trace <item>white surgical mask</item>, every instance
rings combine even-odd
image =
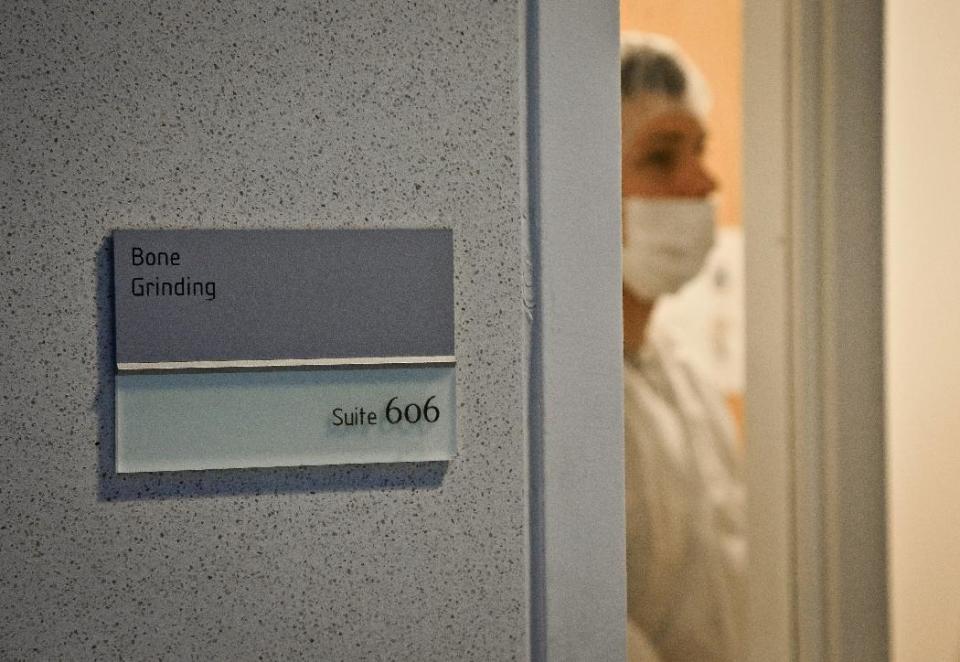
[[[708,198],[658,199],[627,197],[622,200],[626,237],[622,253],[622,266],[623,282],[630,291],[642,299],[653,300],[661,295],[675,292],[698,273],[714,243],[715,223],[715,204]]]

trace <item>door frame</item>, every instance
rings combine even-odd
[[[888,660],[883,351],[883,219],[882,183],[883,87],[883,3],[866,0],[744,0],[744,173],[747,333],[747,405],[751,602],[749,611],[751,660]]]
[[[625,618],[626,610],[623,454],[620,229],[619,10],[616,0],[577,3],[528,0],[522,31],[526,46],[527,183],[532,295],[526,298],[530,304],[529,399],[530,543],[531,553],[530,632],[532,660],[623,661],[625,654]]]

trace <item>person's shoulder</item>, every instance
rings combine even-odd
[[[675,337],[666,329],[651,325],[643,344],[637,356],[641,365],[667,366],[689,363],[681,345]]]
[[[666,327],[656,327],[651,329],[649,340],[649,347],[650,355],[667,371],[673,374],[681,374],[689,381],[697,385],[698,390],[713,391],[719,392],[719,386],[710,377],[702,361],[697,359],[697,353],[688,347]]]

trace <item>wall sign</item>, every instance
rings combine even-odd
[[[456,420],[452,232],[447,230],[174,230],[114,232],[114,273],[116,329],[117,472],[129,472],[350,463],[450,460],[456,452]]]

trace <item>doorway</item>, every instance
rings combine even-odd
[[[795,1],[744,0],[743,8],[743,238],[745,270],[745,429],[748,446],[749,526],[751,595],[749,621],[750,660],[877,660],[886,658],[883,423],[880,159],[882,10],[868,3],[821,7]],[[618,270],[596,267],[598,259],[616,260],[620,236],[600,235],[582,220],[615,214],[607,196],[616,196],[617,175],[603,151],[617,148],[615,46],[620,29],[616,7],[561,8],[533,3],[529,66],[529,119],[536,128],[531,151],[531,221],[539,242],[540,366],[539,451],[531,460],[541,464],[542,534],[532,553],[542,561],[541,597],[533,596],[534,648],[550,659],[578,659],[577,654],[605,650],[618,659],[610,623],[618,618],[617,562],[597,540],[615,542],[623,526],[616,493],[623,494],[616,424],[587,425],[585,414],[602,411],[609,422],[621,394],[616,377],[619,336],[608,309],[617,309]],[[587,399],[573,385],[586,376],[594,387]],[[570,311],[591,311],[590,325]]]

